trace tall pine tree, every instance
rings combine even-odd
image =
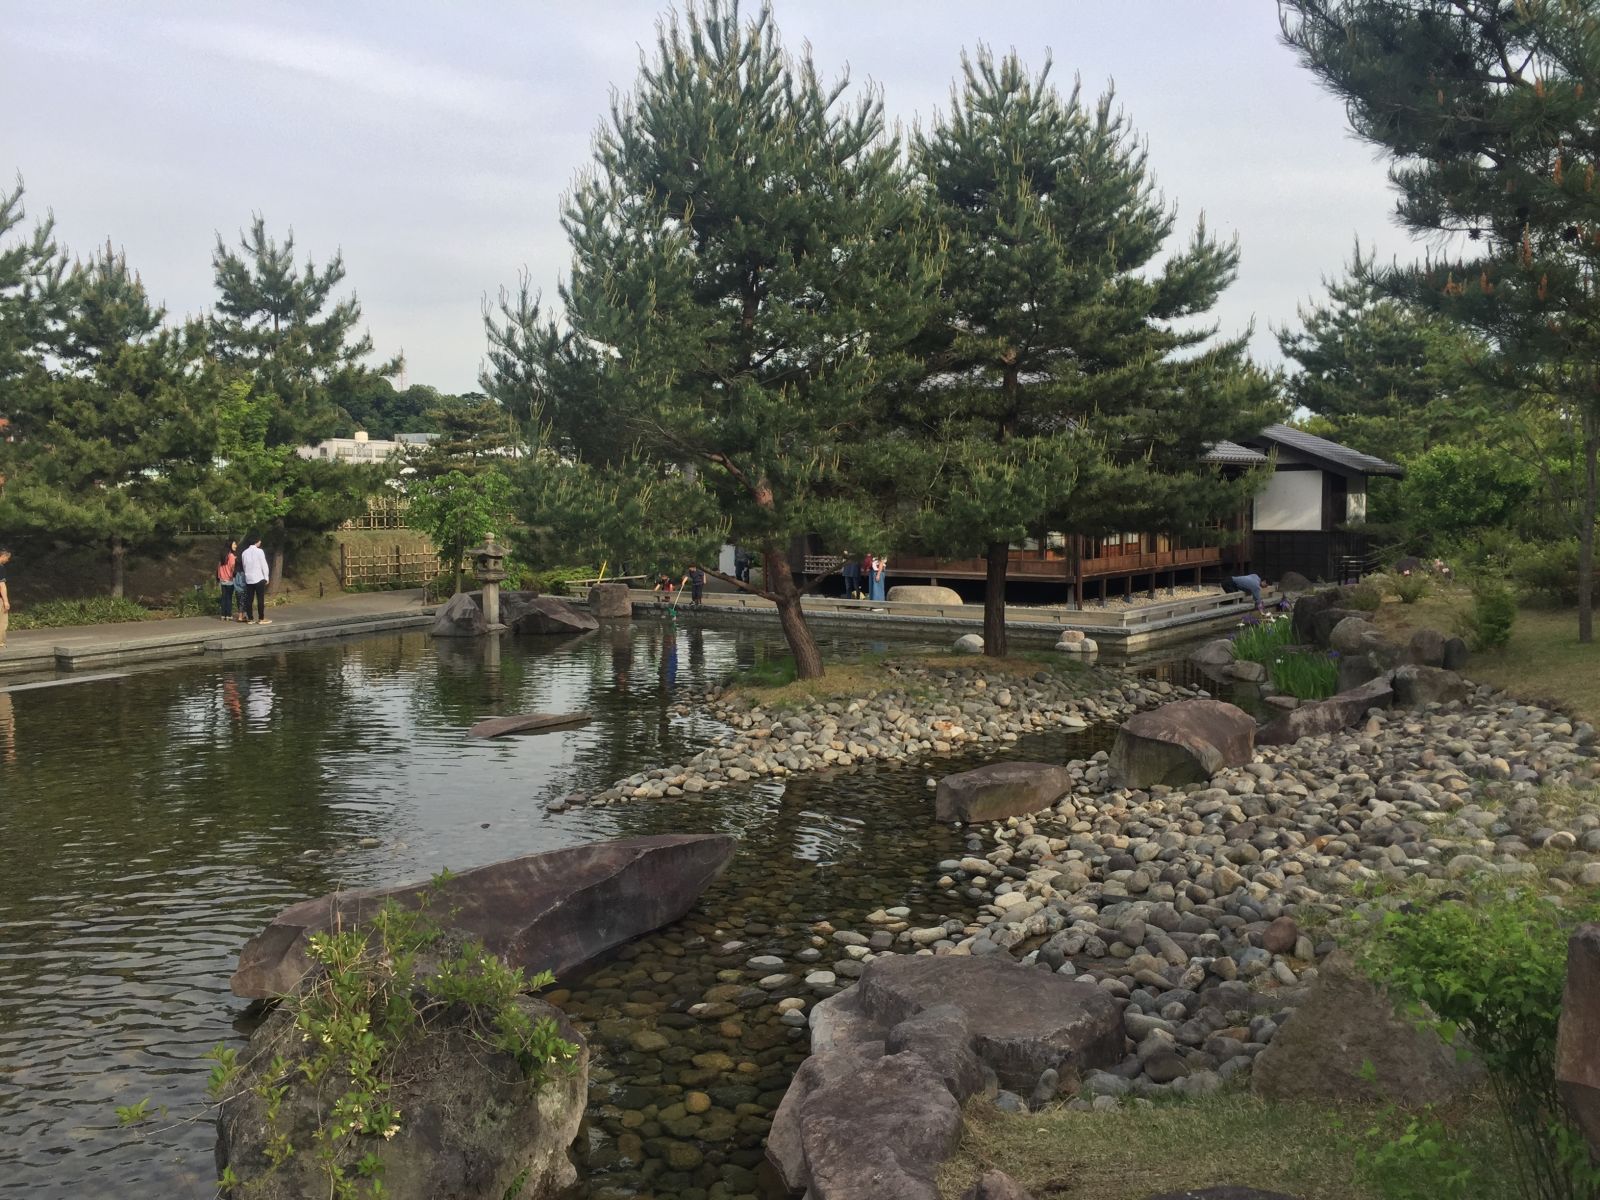
[[[859,481],[843,468],[841,448],[865,432],[876,394],[912,367],[904,349],[924,324],[934,276],[919,213],[876,96],[846,100],[846,81],[824,85],[808,56],[793,59],[782,47],[769,8],[746,22],[735,6],[711,2],[666,18],[634,94],[619,101],[596,138],[596,162],[567,202],[564,219],[575,252],[571,278],[563,293],[570,331],[602,376],[592,387],[610,419],[596,457],[615,463],[631,457],[661,478],[689,479],[713,496],[737,543],[758,551],[764,567],[763,595],[774,601],[801,678],[821,675],[822,658],[801,610],[801,589],[787,557],[795,538],[816,532],[839,544],[860,531]]]
[[[1576,428],[1581,451],[1582,502],[1579,507],[1579,642],[1592,642],[1595,526],[1600,497],[1600,218],[1600,11],[1580,0],[1280,0],[1284,38],[1328,89],[1343,100],[1354,132],[1389,154],[1401,225],[1443,241],[1438,258],[1388,277],[1391,292],[1464,323],[1494,351],[1480,364],[1491,385]]]
[[[25,450],[16,443],[15,415],[36,408],[38,391],[50,387],[49,357],[60,349],[72,284],[66,257],[55,243],[51,218],[36,223],[31,232],[20,232],[27,220],[23,186],[20,179],[12,190],[0,193],[0,493],[14,469],[16,457]]]
[[[920,505],[941,537],[952,534],[946,514],[965,507],[969,542],[980,540],[987,563],[984,630],[986,654],[1005,654],[1005,594],[1009,548],[1023,530],[1055,529],[1086,535],[1111,530],[1186,531],[1238,507],[1242,490],[1201,464],[1209,444],[1258,432],[1277,412],[1270,381],[1247,363],[1243,338],[1211,344],[1215,329],[1189,320],[1207,313],[1236,274],[1237,248],[1213,240],[1199,224],[1187,246],[1160,260],[1176,217],[1155,192],[1142,149],[1109,92],[1089,107],[1076,86],[1065,99],[1049,84],[1049,67],[1032,77],[1014,54],[997,61],[983,49],[963,61],[963,76],[948,112],[913,140],[913,158],[949,244],[939,328],[933,335],[932,376],[901,400],[894,418],[928,454],[949,464],[937,475],[902,471],[908,478],[932,478]]]
[[[335,298],[347,272],[337,252],[320,270],[312,260],[297,266],[292,231],[281,243],[268,234],[264,219],[256,215],[235,251],[219,235],[213,255],[214,276],[219,295],[210,323],[211,350],[219,362],[247,378],[264,422],[259,438],[262,449],[283,451],[331,436],[343,420],[338,398],[358,391],[365,376],[393,377],[402,367],[400,356],[374,366],[367,363],[374,351],[370,335],[360,329],[361,309],[356,295]],[[278,478],[241,481],[244,486],[269,489],[267,496],[232,494],[233,511],[242,515],[275,509],[271,545],[274,588],[281,582],[286,540],[324,532],[359,512],[380,474],[372,469],[279,453]]]
[[[58,354],[59,369],[49,386],[22,390],[11,416],[16,460],[0,503],[0,524],[67,542],[106,548],[111,596],[123,596],[125,560],[129,551],[162,546],[205,511],[217,445],[213,390],[217,379],[202,363],[199,331],[165,328],[163,309],[153,303],[123,255],[108,246],[88,262],[75,265],[69,309]]]

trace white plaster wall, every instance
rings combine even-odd
[[[1318,531],[1322,525],[1323,472],[1317,470],[1275,471],[1264,490],[1255,499],[1253,524],[1255,529],[1271,531]]]
[[[1352,524],[1360,524],[1365,522],[1367,513],[1367,496],[1365,480],[1359,479],[1350,479],[1348,485],[1346,522]]]

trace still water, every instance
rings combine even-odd
[[[931,892],[934,863],[960,850],[957,835],[930,823],[924,770],[899,768],[762,785],[682,803],[544,812],[547,798],[601,787],[639,768],[682,761],[722,727],[705,717],[672,713],[686,691],[782,650],[771,632],[685,627],[671,640],[659,620],[647,619],[572,641],[506,640],[497,648],[403,634],[149,670],[119,680],[0,694],[0,1195],[56,1198],[212,1196],[212,1127],[202,1116],[205,1050],[221,1039],[241,1044],[245,1005],[226,990],[239,946],[283,906],[340,887],[390,883],[604,837],[673,831],[727,831],[743,838],[736,861],[685,921],[638,943],[573,986],[569,1007],[595,1045],[590,1117],[581,1152],[588,1196],[743,1195],[759,1158],[764,1119],[804,1050],[804,1037],[757,1016],[704,1031],[681,1014],[729,967],[758,952],[797,953],[818,917],[857,925],[872,909],[904,903],[929,920],[953,909],[950,897]],[[696,1054],[715,1049],[756,1066],[722,1094],[740,1115],[717,1128],[675,1118],[671,1069],[630,1049],[630,1030],[658,1028]],[[486,715],[581,709],[596,719],[583,729],[489,742],[465,740],[465,728]],[[169,1115],[134,1131],[118,1129],[113,1108],[148,1096]],[[1096,732],[1030,744],[1031,753],[1065,759],[1103,744]],[[868,649],[862,640],[825,638],[825,655]],[[733,937],[753,948],[717,960],[711,948]]]

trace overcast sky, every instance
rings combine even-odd
[[[0,0],[0,169],[23,175],[32,212],[53,209],[63,243],[81,253],[110,237],[174,314],[202,313],[213,301],[210,255],[216,231],[232,238],[255,210],[320,261],[340,249],[380,353],[405,352],[406,379],[454,391],[473,387],[483,351],[480,302],[526,268],[549,297],[570,261],[557,212],[614,88],[629,90],[663,7],[652,0],[545,0],[541,3],[173,3],[115,0],[50,5]],[[1255,352],[1266,362],[1279,358],[1269,328],[1284,323],[1347,260],[1354,237],[1388,257],[1414,254],[1393,221],[1383,165],[1349,137],[1342,110],[1279,43],[1272,0],[775,0],[778,23],[791,48],[809,41],[821,72],[881,86],[890,117],[909,123],[945,107],[962,50],[983,41],[1038,66],[1051,54],[1063,90],[1078,73],[1092,95],[1114,80],[1121,103],[1149,145],[1151,167],[1187,232],[1198,215],[1242,241],[1242,274],[1218,310],[1226,331],[1256,323]]]

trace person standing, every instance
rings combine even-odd
[[[691,590],[692,607],[699,610],[702,606],[706,576],[703,570],[697,565],[693,565],[686,576]]]
[[[870,578],[871,600],[883,603],[886,599],[886,581],[887,559],[879,555],[873,555],[871,561]]]
[[[7,581],[7,565],[11,560],[11,551],[7,548],[0,547],[0,649],[3,649],[6,641],[9,621],[10,602]]]
[[[258,535],[253,534],[246,538],[246,546],[240,559],[239,568],[243,572],[247,591],[244,611],[248,622],[252,601],[256,611],[255,623],[260,624],[272,623],[265,616],[265,595],[270,576],[269,566]]]
[[[846,551],[841,569],[846,599],[858,599],[861,588],[862,569],[860,560]]]
[[[232,617],[234,594],[233,578],[238,565],[237,548],[237,540],[230,539],[223,548],[217,569],[217,577],[220,587],[220,619],[227,621]]]

